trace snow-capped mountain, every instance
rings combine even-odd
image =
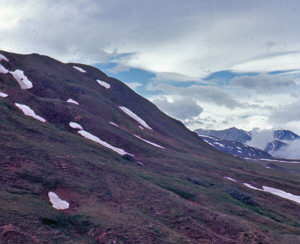
[[[221,139],[209,136],[201,135],[202,139],[210,145],[212,146],[218,150],[232,154],[232,155],[244,158],[273,158],[270,154],[265,151],[261,150],[257,148],[251,147],[245,144],[236,141],[228,140]]]
[[[289,141],[300,139],[300,137],[296,134],[289,130],[275,130],[274,132],[273,130],[273,135],[275,139],[282,141],[286,140]]]
[[[268,143],[265,149],[265,151],[271,154],[275,153],[276,152],[284,147],[286,147],[288,144],[279,140],[273,140],[273,141]]]
[[[229,140],[244,143],[247,141],[251,140],[251,134],[248,132],[244,130],[235,128],[236,127],[233,127],[228,129],[222,130],[213,130],[197,129],[194,131],[200,135],[204,135],[211,136],[221,139]]]
[[[253,148],[259,149],[264,151],[272,155],[276,156],[278,152],[282,151],[292,143],[292,142],[300,139],[298,135],[289,130],[257,130],[247,131],[235,128],[231,128],[224,130],[210,130],[200,129],[194,130],[201,136],[211,136],[217,138],[231,141],[240,142]]]

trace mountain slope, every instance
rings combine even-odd
[[[205,135],[227,140],[234,141],[242,143],[244,143],[249,140],[251,140],[251,135],[249,132],[233,127],[225,130],[211,130],[197,129],[194,131],[200,135]]]
[[[0,165],[1,169],[0,188],[0,239],[2,243],[206,243],[279,243],[283,241],[290,243],[299,241],[300,225],[298,217],[299,203],[266,192],[254,190],[241,183],[246,182],[257,187],[271,186],[300,196],[299,177],[275,170],[271,171],[259,165],[251,164],[214,149],[192,132],[186,129],[182,123],[165,115],[155,106],[131,90],[121,82],[90,66],[79,64],[65,64],[48,57],[39,55],[20,55],[0,51],[9,60],[1,59],[0,92],[9,96],[0,96]],[[69,203],[69,208],[60,211],[53,207],[48,196],[50,191],[57,194],[59,198]],[[35,113],[34,117],[26,116],[16,103],[28,106]],[[46,123],[34,118],[44,118]],[[233,178],[234,182],[225,177]]]
[[[248,146],[247,145],[236,141],[226,140],[215,138],[210,136],[206,136],[202,135],[201,138],[210,145],[217,149],[218,150],[229,153],[236,156],[244,158],[272,158],[272,156],[266,152],[257,148],[252,147]]]

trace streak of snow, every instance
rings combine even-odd
[[[116,152],[121,155],[128,154],[132,156],[135,156],[129,153],[128,153],[122,149],[115,147],[104,141],[103,141],[96,136],[82,129],[78,131],[79,134],[86,138],[102,145],[103,146],[108,148]]]
[[[46,120],[40,116],[36,115],[35,113],[29,106],[22,104],[15,103],[15,104],[18,108],[22,110],[22,112],[26,115],[34,118],[42,122],[46,122]]]
[[[86,69],[85,71],[83,68],[76,66],[74,66],[72,67],[82,73],[86,73]]]
[[[0,62],[3,60],[7,61],[8,63],[9,61],[9,59],[7,58],[2,54],[0,54]]]
[[[263,185],[263,190],[270,193],[281,197],[295,202],[300,203],[300,196],[294,195],[290,193],[286,192],[285,191],[270,187],[264,186]]]
[[[229,177],[223,177],[234,182],[238,182],[236,180]]]
[[[270,193],[278,196],[295,202],[300,203],[300,196],[289,193],[282,190],[277,189],[272,187],[264,186],[261,187],[264,189],[260,189],[253,186],[247,183],[242,183],[246,186],[252,189],[261,191]]]
[[[107,89],[111,88],[109,87],[111,86],[107,83],[98,79],[96,80],[98,84],[106,88]]]
[[[137,126],[141,129],[143,130],[145,129],[141,126]]]
[[[68,103],[72,103],[78,105],[80,104],[76,101],[70,98],[67,100]]]
[[[151,142],[136,135],[134,135],[135,137],[153,146],[163,149],[165,149],[165,148],[155,143]]]
[[[127,108],[123,106],[119,106],[120,109],[129,116],[135,120],[143,126],[147,128],[152,130],[152,128],[142,119],[130,110]]]
[[[9,61],[9,59],[7,58],[2,54],[0,54],[0,61],[3,60],[7,61],[8,63]]]
[[[83,130],[83,127],[79,124],[75,122],[70,122],[69,125],[71,128],[76,129]]]
[[[24,75],[24,71],[20,70],[16,69],[18,70],[13,71],[15,72],[9,71],[10,75],[11,73],[15,79],[19,84],[22,90],[23,89],[29,89],[33,87],[32,82]]]
[[[7,97],[8,95],[8,94],[1,92],[0,93],[0,97]]]
[[[300,161],[286,161],[282,160],[268,159],[263,158],[260,160],[267,161],[275,162],[286,163],[300,163]]]
[[[10,71],[8,70],[3,66],[0,64],[0,73],[6,74]]]
[[[59,198],[58,195],[53,192],[49,192],[48,195],[48,196],[53,207],[54,208],[59,210],[68,209],[69,207],[69,203],[66,201]]]
[[[214,145],[207,140],[203,139],[205,142],[214,147]]]
[[[119,127],[119,125],[117,125],[117,124],[113,122],[109,122],[110,124],[114,126]]]
[[[246,183],[244,183],[242,184],[249,188],[256,190],[263,191],[262,189],[258,188],[255,187],[250,184]]]
[[[216,145],[218,145],[223,148],[226,147],[224,145],[218,142],[212,142]]]

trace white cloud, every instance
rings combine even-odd
[[[236,72],[263,72],[282,71],[287,70],[300,69],[300,52],[293,52],[295,53],[291,53],[281,54],[269,57],[264,57],[252,60],[232,66],[232,70]]]
[[[0,44],[3,49],[22,53],[39,52],[67,61],[77,61],[85,63],[105,62],[116,53],[132,53],[129,57],[125,58],[120,55],[117,59],[120,65],[145,69],[156,73],[161,72],[177,73],[194,77],[203,77],[215,71],[230,69],[245,71],[253,70],[266,71],[276,69],[289,69],[299,67],[300,33],[296,31],[300,18],[293,8],[299,9],[300,2],[294,1],[285,2],[279,1],[266,2],[254,1],[239,3],[230,0],[225,3],[218,1],[193,1],[189,2],[175,1],[171,4],[155,0],[151,1],[134,1],[125,2],[120,0],[109,2],[103,0],[87,2],[83,0],[65,1],[38,1],[30,0],[21,2],[16,0],[11,0],[1,5],[0,16],[1,23],[6,23],[0,26],[1,39]],[[279,53],[286,53],[281,55],[273,56]]]
[[[299,159],[300,157],[300,149],[299,151],[300,145],[300,140],[294,140],[296,141],[292,141],[287,145],[288,146],[282,147],[275,153],[274,154],[275,157],[283,158],[288,159]]]
[[[130,83],[126,83],[126,85],[130,87],[132,90],[136,90],[136,88],[142,86],[143,84],[136,82],[132,82]]]
[[[252,90],[263,93],[286,93],[288,89],[289,91],[296,89],[296,83],[288,78],[286,77],[281,76],[262,74],[263,75],[250,76],[244,75],[246,76],[240,76],[233,78],[230,84],[234,86],[247,89]]]
[[[267,127],[284,122],[288,126],[296,126],[297,106],[287,106],[294,103],[298,104],[295,97],[291,97],[289,92],[279,93],[284,88],[284,84],[289,84],[296,96],[298,91],[294,84],[300,85],[300,78],[296,73],[284,74],[289,78],[286,83],[280,81],[275,84],[259,75],[252,85],[252,92],[246,91],[247,83],[242,82],[238,88],[225,86],[221,87],[206,82],[206,86],[174,87],[161,83],[196,81],[204,85],[203,77],[217,71],[230,70],[242,72],[258,72],[265,73],[270,71],[300,69],[300,32],[296,31],[300,21],[300,2],[294,0],[286,1],[237,1],[233,0],[223,1],[186,1],[174,0],[171,5],[168,1],[141,1],[135,0],[127,1],[117,0],[108,2],[104,0],[92,1],[79,0],[69,1],[42,1],[30,0],[24,1],[14,0],[6,1],[0,0],[0,46],[3,50],[21,53],[31,53],[36,52],[54,57],[65,62],[104,63],[112,60],[118,65],[111,72],[130,72],[130,68],[139,68],[154,72],[156,76],[148,88],[156,91],[161,89],[169,97],[173,96],[174,101],[181,101],[184,105],[183,97],[187,97],[205,110],[198,117],[216,128],[223,126],[235,126],[247,129],[252,126]],[[135,90],[141,83],[128,83]],[[188,123],[196,125],[195,118],[190,118]],[[271,95],[275,90],[280,96]],[[267,94],[262,91],[271,88]],[[292,119],[289,123],[284,117]],[[274,109],[271,115],[270,108]]]
[[[164,96],[161,96],[151,101],[155,104],[161,109],[168,114],[176,118],[185,121],[183,120],[188,120],[199,116],[203,110],[203,108],[197,104],[197,102],[193,99],[185,97],[177,98],[170,101]]]

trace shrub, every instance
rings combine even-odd
[[[254,206],[258,205],[253,198],[253,196],[247,193],[234,188],[228,188],[224,190],[232,197],[246,204]]]

